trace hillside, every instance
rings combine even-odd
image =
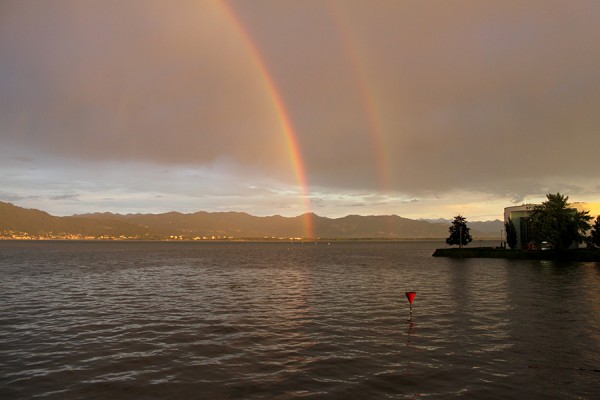
[[[41,236],[53,238],[67,236],[78,238],[119,238],[142,239],[166,239],[174,237],[186,239],[211,238],[297,238],[305,236],[305,216],[289,217],[278,216],[258,217],[240,212],[199,212],[188,214],[173,212],[158,214],[127,214],[99,213],[59,217],[38,210],[21,208],[8,203],[0,202],[0,235],[6,238],[17,233],[35,237]],[[352,239],[364,238],[379,239],[438,239],[447,237],[449,224],[407,219],[395,215],[383,216],[367,216],[351,215],[340,218],[329,218],[310,214],[316,237],[323,238]],[[484,222],[486,230],[480,231],[471,226],[471,233],[475,239],[497,238],[502,227],[501,221]],[[489,231],[489,225],[495,228],[493,232]]]
[[[109,218],[99,218],[93,219],[82,216],[59,217],[53,216],[45,212],[33,209],[26,209],[15,206],[9,203],[0,202],[0,235],[7,236],[8,232],[24,233],[33,236],[47,235],[51,233],[55,234],[66,235],[75,235],[96,237],[107,236],[111,237],[116,236],[150,236],[150,231],[142,226],[128,223]]]

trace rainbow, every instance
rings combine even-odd
[[[388,191],[391,187],[390,164],[384,141],[383,129],[381,125],[382,118],[376,100],[377,97],[372,83],[369,78],[370,74],[367,71],[367,65],[363,60],[367,58],[360,54],[359,47],[354,43],[358,43],[351,35],[348,23],[341,6],[336,2],[328,3],[334,26],[342,42],[345,52],[350,60],[353,74],[355,78],[366,115],[369,126],[369,132],[373,145],[374,157],[377,163],[377,169],[379,176],[381,186]]]
[[[294,129],[288,112],[280,92],[274,80],[258,47],[254,42],[241,20],[230,5],[226,0],[219,1],[223,11],[248,48],[264,82],[266,88],[272,100],[275,111],[280,123],[282,131],[285,136],[296,179],[301,188],[301,192],[305,212],[302,216],[303,220],[306,238],[314,238],[313,214],[311,211],[311,201],[307,176],[297,135]]]

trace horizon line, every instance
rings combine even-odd
[[[305,218],[309,216],[328,219],[339,219],[356,216],[359,217],[395,217],[417,221],[434,222],[438,220],[442,220],[451,222],[453,217],[449,218],[439,217],[426,218],[422,217],[414,218],[404,217],[398,214],[358,214],[352,213],[339,217],[333,217],[320,215],[312,211],[308,211],[299,215],[289,216],[278,214],[258,215],[245,211],[227,210],[229,211],[213,211],[201,210],[186,212],[174,210],[159,212],[129,212],[125,213],[110,211],[96,211],[81,213],[75,213],[67,215],[56,215],[42,209],[36,208],[29,208],[17,205],[9,201],[0,200],[0,203],[2,203],[26,210],[39,211],[54,217],[74,217],[98,214],[109,214],[125,216],[130,215],[160,215],[174,213],[185,215],[190,215],[199,213],[216,214],[234,213],[243,214],[258,218],[280,217],[285,218]],[[473,220],[469,221],[467,216],[467,222],[486,222],[503,221],[499,218],[484,220]]]

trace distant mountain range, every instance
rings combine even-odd
[[[158,214],[127,214],[99,213],[58,217],[39,210],[22,208],[9,203],[0,202],[0,238],[31,238],[144,239],[259,239],[270,238],[277,239],[302,238],[305,234],[305,215],[294,217],[273,216],[259,217],[240,212],[199,212],[188,214],[173,212]],[[310,214],[316,238],[349,239],[440,239],[448,237],[449,221],[443,222],[407,219],[395,215],[381,216],[365,216],[351,215],[340,218],[328,218]],[[474,240],[485,239],[499,239],[503,223],[498,220],[482,222],[467,222]]]

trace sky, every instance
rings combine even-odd
[[[0,200],[60,216],[96,212],[138,213],[240,211],[259,216],[276,215],[295,216],[310,212],[333,219],[347,215],[397,215],[408,218],[451,218],[459,214],[472,221],[502,219],[504,207],[543,201],[547,193],[564,193],[573,201],[600,202],[600,133],[600,1],[507,0],[439,1],[371,0],[268,0],[244,1],[64,0],[42,1],[0,0]]]

